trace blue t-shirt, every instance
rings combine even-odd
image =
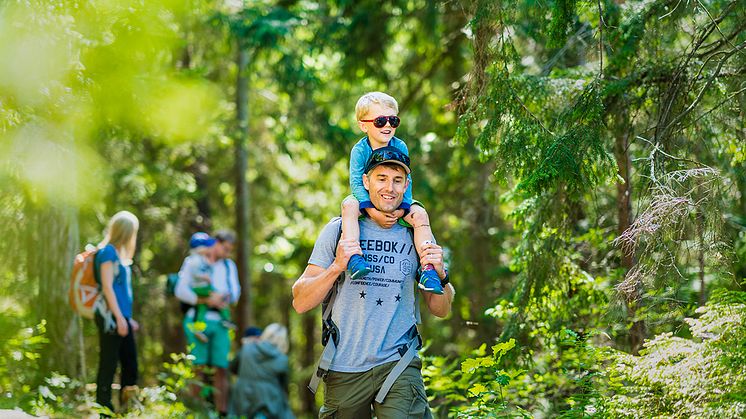
[[[350,185],[353,195],[360,204],[361,209],[374,207],[370,199],[368,191],[365,189],[362,178],[366,164],[373,151],[367,136],[359,140],[352,149],[350,157],[349,176]],[[411,176],[407,175],[409,183],[404,195],[400,208],[407,210],[411,207],[412,201],[412,187]],[[394,136],[387,145],[395,147],[408,156],[408,149],[405,143]]]
[[[129,266],[123,266],[113,245],[109,244],[98,251],[95,258],[95,268],[97,282],[101,285],[100,272],[100,265],[106,262],[112,262],[113,268],[113,289],[121,312],[124,317],[128,319],[132,317],[132,307],[133,297],[131,277],[131,270]]]

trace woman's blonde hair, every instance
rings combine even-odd
[[[355,107],[356,119],[359,121],[364,118],[369,111],[372,104],[376,104],[391,108],[398,114],[399,110],[397,101],[391,96],[382,92],[368,92],[359,98]]]
[[[287,328],[277,323],[272,323],[265,328],[260,337],[260,340],[266,341],[272,344],[279,349],[282,353],[287,353],[289,346]]]
[[[120,211],[113,216],[108,223],[104,240],[99,244],[99,248],[102,248],[108,244],[114,246],[118,253],[121,261],[125,266],[131,264],[135,252],[136,242],[136,238],[139,227],[139,221],[135,215],[128,211]]]

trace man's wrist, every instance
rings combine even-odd
[[[331,265],[330,265],[328,269],[335,277],[340,275],[341,274],[346,270],[346,266],[341,266],[335,262]]]
[[[449,285],[450,281],[449,274],[447,270],[444,270],[445,274],[445,276],[439,280],[442,287],[445,287],[448,283]]]

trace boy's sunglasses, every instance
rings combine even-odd
[[[375,118],[368,120],[360,120],[360,122],[372,122],[375,128],[383,128],[388,122],[392,128],[397,128],[400,124],[400,118],[397,116],[379,116]]]

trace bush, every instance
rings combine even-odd
[[[696,311],[702,315],[697,319],[687,319],[693,338],[685,339],[665,333],[647,342],[639,357],[612,350],[610,372],[611,395],[607,402],[609,415],[613,417],[638,418],[661,417],[684,418],[693,417],[746,418],[746,292],[721,291],[714,294],[710,302]]]

